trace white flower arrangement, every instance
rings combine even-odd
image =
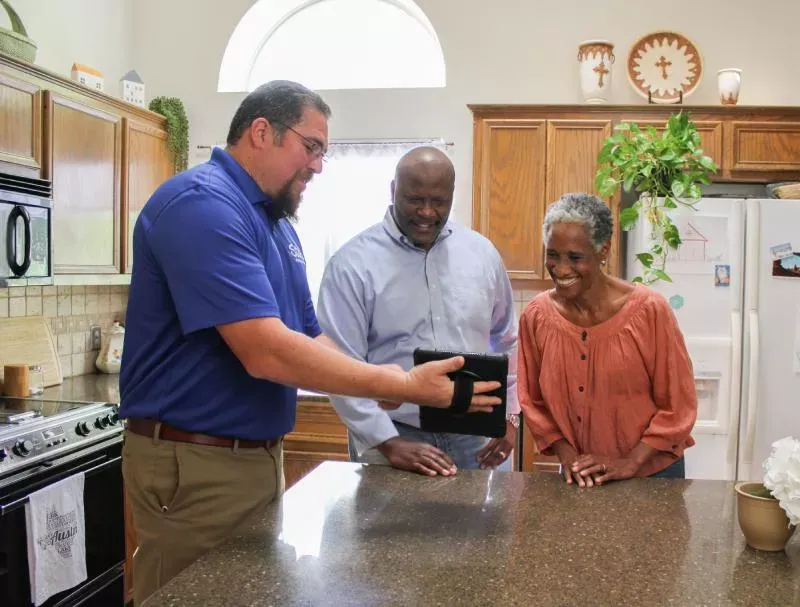
[[[790,525],[800,525],[800,440],[789,437],[785,437],[773,443],[771,452],[764,464],[765,474],[763,480],[763,484],[777,500],[789,519]]]

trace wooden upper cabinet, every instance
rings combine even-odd
[[[610,136],[612,131],[612,124],[610,120],[549,120],[547,135],[547,165],[546,176],[548,204],[556,200],[564,193],[577,192],[595,193],[594,186],[594,179],[598,168],[597,157],[606,138]]]
[[[550,204],[566,193],[581,192],[595,194],[594,181],[598,168],[597,157],[605,140],[612,132],[612,121],[608,120],[564,119],[547,121],[546,205]],[[615,238],[612,242],[612,250],[609,256],[608,270],[612,271],[616,268],[618,247]],[[617,197],[606,201],[616,214]]]
[[[543,278],[543,259],[541,226],[545,205],[545,166],[547,139],[547,128],[545,120],[484,120],[476,123],[476,139],[474,164],[473,227],[492,241],[502,256],[511,279],[534,280]]]
[[[53,181],[53,220],[54,270],[56,274],[99,274],[120,272],[120,191],[122,132],[122,120],[119,116],[98,109],[92,105],[47,91],[46,96],[46,176]]]
[[[167,133],[162,129],[135,121],[126,119],[123,158],[123,164],[125,168],[124,184],[123,233],[123,267],[125,273],[131,273],[133,257],[133,230],[139,214],[144,205],[157,188],[173,174],[174,167],[171,155],[167,146]]]
[[[800,171],[800,122],[773,122],[733,121],[731,125],[731,148],[730,153],[731,171],[759,171],[770,172],[791,171],[796,172]]]
[[[42,134],[42,94],[40,86],[0,73],[0,108],[3,112],[0,124],[0,170],[37,178],[41,176]]]

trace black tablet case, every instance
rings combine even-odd
[[[476,381],[497,381],[501,384],[498,389],[487,394],[501,398],[501,403],[495,407],[491,413],[459,413],[446,409],[421,406],[420,411],[421,430],[431,432],[441,432],[502,438],[506,433],[506,416],[508,356],[504,354],[488,354],[453,352],[418,348],[413,351],[414,364],[418,365],[435,360],[441,360],[463,355],[466,364],[458,371],[448,375],[453,380],[456,374],[468,371],[468,376]]]

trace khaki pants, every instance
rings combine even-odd
[[[270,449],[260,448],[235,449],[158,440],[127,432],[123,449],[123,476],[133,516],[138,546],[134,556],[134,594],[136,607],[140,607],[143,601],[207,551],[231,536],[238,526],[282,494],[284,488],[282,442]]]

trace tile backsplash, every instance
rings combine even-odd
[[[43,316],[47,318],[55,339],[64,377],[83,375],[95,372],[95,363],[99,350],[91,347],[91,327],[98,326],[105,329],[115,321],[123,322],[127,304],[128,286],[91,286],[12,287],[0,290],[0,318],[27,316]]]
[[[514,301],[517,319],[521,316],[522,312],[533,297],[535,297],[540,291],[532,290],[514,289],[513,292]]]

